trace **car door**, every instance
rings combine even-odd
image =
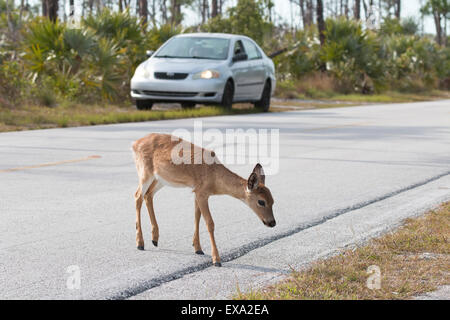
[[[251,94],[248,89],[248,84],[251,83],[251,79],[249,75],[250,63],[248,59],[246,60],[232,62],[231,70],[235,84],[234,100],[239,101],[246,100],[251,98]],[[236,40],[234,44],[233,53],[233,57],[240,53],[246,53],[242,40]]]
[[[249,66],[248,77],[252,79],[247,83],[247,89],[249,92],[250,98],[254,100],[260,100],[262,92],[265,82],[265,70],[263,62],[261,53],[257,47],[251,40],[247,39],[243,39],[244,48],[248,56]]]

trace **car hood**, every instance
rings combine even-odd
[[[142,64],[145,69],[150,72],[166,72],[189,73],[193,73],[200,72],[207,69],[219,69],[227,64],[226,60],[195,59],[177,58],[150,58]]]

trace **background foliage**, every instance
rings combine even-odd
[[[284,53],[274,58],[280,87],[300,91],[306,94],[327,94],[327,91],[368,94],[385,90],[416,91],[438,88],[449,89],[450,77],[450,50],[441,38],[439,45],[432,37],[419,35],[417,22],[412,18],[402,20],[388,15],[377,29],[369,30],[360,19],[348,19],[348,16],[330,17],[325,20],[324,41],[320,43],[317,27],[313,22],[300,30],[272,23],[271,14],[272,2],[267,0],[239,0],[235,6],[197,26],[184,29],[180,21],[182,15],[175,19],[166,18],[166,24],[147,23],[126,9],[119,11],[104,8],[95,14],[88,14],[75,25],[39,16],[35,11],[16,8],[7,8],[5,0],[0,0],[0,104],[10,107],[27,102],[48,106],[52,106],[63,100],[91,103],[102,101],[110,101],[120,104],[129,103],[129,81],[136,67],[146,58],[145,51],[156,49],[173,35],[183,32],[222,32],[248,35],[261,45],[267,55],[283,48]],[[431,12],[431,3],[423,12]],[[305,86],[298,86],[297,83],[309,83]],[[186,4],[195,3],[189,0]]]

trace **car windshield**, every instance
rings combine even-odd
[[[184,58],[205,59],[224,60],[228,58],[229,39],[202,37],[177,37],[168,42],[158,53],[155,57],[164,58]]]

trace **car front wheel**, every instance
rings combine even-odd
[[[227,109],[231,109],[232,107],[233,100],[234,96],[234,86],[231,80],[230,80],[226,83],[223,94],[222,99],[221,105],[225,108]]]
[[[136,106],[138,110],[151,110],[153,105],[153,101],[151,100],[136,100]]]

